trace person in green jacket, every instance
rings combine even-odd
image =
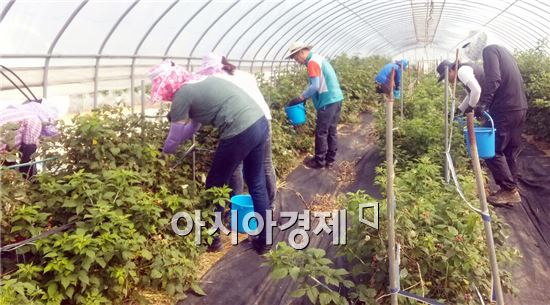
[[[325,167],[330,168],[336,160],[337,146],[337,125],[339,121],[343,95],[335,71],[327,59],[311,51],[312,46],[298,41],[292,43],[289,47],[289,57],[299,63],[307,66],[309,87],[299,96],[288,102],[287,106],[292,106],[300,103],[304,103],[310,97],[317,112],[315,134],[315,155],[311,158],[305,160],[304,164],[308,167],[315,169],[319,169]]]

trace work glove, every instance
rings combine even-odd
[[[463,114],[472,113],[470,112],[474,111],[474,108],[469,105],[467,107],[463,112]]]
[[[477,106],[479,107],[475,107],[474,112],[474,116],[479,120],[483,118],[484,117],[483,113],[485,112],[485,107],[481,106]]]
[[[394,89],[393,91],[393,95],[394,99],[400,99],[400,90],[398,89]]]
[[[297,97],[293,99],[287,103],[287,107],[293,106],[304,102],[304,101],[301,97]]]

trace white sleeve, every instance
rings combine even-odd
[[[462,102],[458,107],[461,112],[464,113],[464,112],[468,106],[470,100],[470,96],[468,93]]]
[[[473,107],[477,106],[481,93],[481,89],[480,85],[476,79],[472,68],[468,66],[462,66],[458,71],[458,78],[470,91],[468,95],[469,99],[468,104]]]

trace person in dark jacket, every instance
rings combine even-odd
[[[513,204],[521,204],[521,198],[518,190],[517,181],[518,175],[517,160],[521,147],[521,136],[527,110],[527,101],[523,86],[523,80],[516,61],[512,54],[502,46],[490,45],[483,49],[482,55],[485,77],[482,87],[482,93],[475,111],[477,116],[480,116],[482,111],[487,110],[494,120],[496,131],[496,140],[495,144],[496,154],[494,158],[485,160],[496,182],[500,186],[500,190],[488,197],[488,201],[494,205]]]

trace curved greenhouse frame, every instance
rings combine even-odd
[[[413,61],[450,57],[455,49],[478,33],[487,33],[492,40],[515,50],[532,48],[550,36],[550,5],[542,1],[424,1],[364,1],[360,0],[314,1],[216,1],[212,0],[196,1],[68,1],[62,2],[11,0],[2,2],[0,21],[0,56],[4,65],[14,68],[31,87],[42,88],[42,96],[70,93],[92,93],[96,104],[98,91],[136,87],[149,67],[166,57],[192,68],[200,63],[201,57],[209,52],[224,54],[241,68],[256,72],[263,72],[284,68],[293,63],[285,59],[288,44],[295,40],[302,40],[314,45],[316,51],[331,58],[343,54],[365,56],[377,54],[392,57],[407,55]],[[13,89],[10,83],[1,82],[2,91]]]

